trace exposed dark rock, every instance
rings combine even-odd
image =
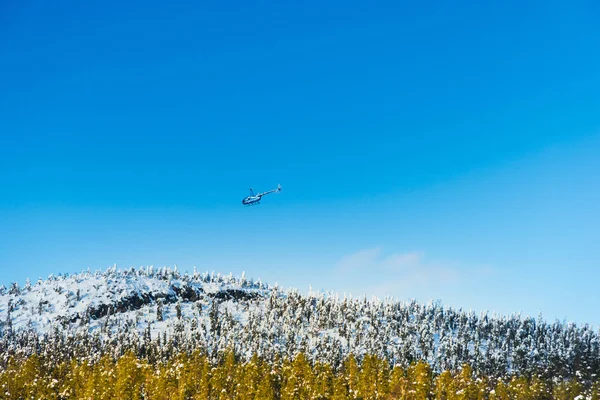
[[[93,319],[98,319],[117,312],[122,313],[127,311],[138,310],[144,306],[155,302],[161,298],[163,304],[172,304],[178,301],[184,301],[195,302],[203,297],[204,293],[201,288],[195,288],[190,285],[182,286],[170,286],[171,291],[164,293],[136,293],[123,298],[114,304],[102,304],[92,307],[87,310],[88,315]],[[206,295],[215,299],[223,301],[230,300],[242,301],[243,300],[251,300],[260,297],[259,293],[238,289],[228,289],[213,293],[207,293]],[[81,317],[77,315],[72,323]]]
[[[202,288],[194,288],[190,285],[185,285],[181,287],[171,286],[171,290],[173,290],[179,298],[185,301],[196,302],[200,297],[203,292]]]
[[[153,296],[147,292],[142,294],[134,294],[130,296],[126,297],[122,299],[115,305],[116,311],[120,313],[133,310],[137,310],[141,308],[145,305],[151,303],[153,300]]]
[[[98,319],[108,315],[109,309],[109,305],[107,304],[101,304],[95,307],[89,307],[88,312],[91,318],[94,319]]]
[[[206,295],[215,299],[226,301],[227,300],[234,300],[238,301],[243,300],[251,300],[260,297],[259,293],[236,289],[227,289],[214,293],[210,293]]]

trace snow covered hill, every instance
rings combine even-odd
[[[28,281],[22,289],[14,282],[9,289],[0,286],[0,327],[14,331],[29,329],[43,335],[59,328],[74,332],[84,330],[92,333],[107,325],[113,334],[122,324],[136,322],[133,326],[140,334],[150,325],[154,337],[166,331],[171,331],[179,320],[208,319],[207,309],[213,300],[226,301],[238,318],[243,318],[246,312],[238,308],[245,302],[264,298],[271,289],[259,282],[248,281],[243,277],[236,279],[231,276],[208,274],[181,275],[174,269],[164,268],[156,269],[152,267],[122,270],[113,267],[103,272],[97,271],[93,273],[89,271],[73,275],[50,276],[47,280],[40,280],[34,285]]]
[[[0,289],[0,357],[5,359],[14,354],[52,354],[56,357],[82,357],[94,360],[106,353],[118,355],[129,349],[144,357],[156,359],[167,358],[176,353],[200,348],[215,356],[231,348],[244,359],[256,354],[267,359],[291,357],[302,351],[310,359],[338,366],[346,356],[352,353],[359,359],[366,354],[373,354],[403,366],[417,360],[426,360],[437,370],[456,370],[467,362],[478,372],[492,377],[513,373],[538,374],[554,377],[570,377],[583,374],[591,379],[600,371],[600,334],[587,327],[522,317],[515,315],[498,317],[446,308],[436,303],[424,305],[414,302],[368,301],[364,298],[340,298],[334,294],[313,293],[305,297],[294,290],[286,291],[241,277],[206,273],[180,274],[176,269],[162,268],[118,269],[114,267],[105,271],[53,276],[21,288],[16,284]]]

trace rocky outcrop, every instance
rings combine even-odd
[[[240,301],[245,300],[252,300],[261,296],[257,293],[238,289],[225,289],[227,290],[222,290],[215,293],[206,294],[211,298],[223,301],[232,300]]]
[[[178,301],[185,302],[195,302],[206,296],[216,300],[225,301],[229,300],[240,301],[254,300],[260,297],[259,293],[253,291],[249,291],[238,289],[227,289],[212,293],[206,293],[200,288],[196,288],[190,285],[177,286],[173,285],[167,293],[136,293],[126,297],[113,304],[101,304],[89,307],[86,314],[92,319],[98,319],[116,313],[122,313],[128,311],[137,310],[149,304],[154,303],[159,299],[162,299],[163,304],[172,304]],[[73,322],[80,318],[77,314],[72,321]]]
[[[176,286],[171,286],[171,289],[181,300],[186,301],[194,302],[200,299],[204,291],[200,288],[195,288],[190,285],[185,285],[180,287]]]

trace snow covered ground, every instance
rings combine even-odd
[[[181,308],[181,317],[185,320],[209,318],[207,310],[213,298],[221,296],[225,300],[220,306],[241,321],[246,320],[248,310],[241,310],[238,303],[229,297],[241,292],[244,298],[266,296],[270,289],[265,285],[218,274],[208,274],[180,275],[176,269],[155,269],[151,267],[137,269],[119,270],[114,267],[104,271],[92,272],[88,271],[73,275],[51,276],[34,284],[27,283],[24,287],[13,286],[9,289],[0,289],[0,326],[7,327],[9,321],[13,330],[32,329],[42,335],[50,332],[57,326],[74,330],[86,329],[92,332],[99,329],[111,317],[122,322],[113,324],[114,330],[132,320],[140,333],[150,325],[154,336],[165,331],[169,331],[177,320],[177,307]],[[156,310],[162,307],[162,319]]]

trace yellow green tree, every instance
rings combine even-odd
[[[342,370],[345,378],[348,391],[350,398],[356,398],[358,394],[358,389],[360,377],[360,370],[354,354],[350,354],[344,362]]]
[[[436,377],[435,382],[435,400],[448,400],[453,398],[453,394],[452,391],[454,387],[452,374],[448,371],[444,371]]]
[[[338,373],[340,374],[334,375],[333,382],[333,387],[332,400],[344,400],[349,398],[348,387],[346,383],[346,379],[342,373]]]
[[[398,399],[405,399],[408,391],[408,382],[405,369],[399,366],[394,366],[390,375],[389,386],[389,398],[393,400]]]
[[[357,397],[366,400],[377,399],[377,388],[376,384],[377,368],[377,364],[375,359],[373,356],[366,354],[363,358],[360,371],[358,389]]]
[[[255,353],[252,358],[247,362],[239,366],[238,371],[238,378],[235,387],[235,398],[242,400],[253,400],[256,396],[258,384],[261,378],[260,373],[260,361]]]
[[[577,380],[573,379],[568,381],[562,381],[554,385],[552,393],[552,398],[556,400],[572,400],[583,394],[583,387]]]
[[[454,377],[453,382],[452,397],[449,399],[456,400],[478,400],[478,388],[476,383],[473,377],[473,373],[472,369],[468,364],[464,364],[460,372]]]
[[[313,369],[314,373],[313,384],[311,392],[311,399],[330,399],[333,395],[333,385],[334,375],[330,365],[325,363],[316,363]]]
[[[280,378],[281,371],[278,371],[275,364],[272,366],[264,362],[258,364],[259,378],[254,399],[259,400],[274,400],[276,397],[276,389],[277,384],[276,379]]]
[[[310,399],[313,378],[310,364],[304,354],[301,351],[294,359],[290,366],[285,369],[284,379],[281,391],[281,399],[283,400]]]
[[[129,351],[119,359],[116,365],[116,380],[114,390],[114,399],[142,399],[142,393],[141,388],[144,381],[144,378],[139,361],[133,352]]]
[[[415,400],[421,400],[428,399],[433,391],[432,382],[433,384],[432,371],[430,365],[423,361],[418,361],[420,362],[410,364],[407,373],[408,388],[409,388],[406,399]]]
[[[508,386],[504,381],[500,380],[498,380],[498,381],[495,386],[495,387],[491,392],[489,398],[491,400],[509,400],[512,398],[511,397]]]

